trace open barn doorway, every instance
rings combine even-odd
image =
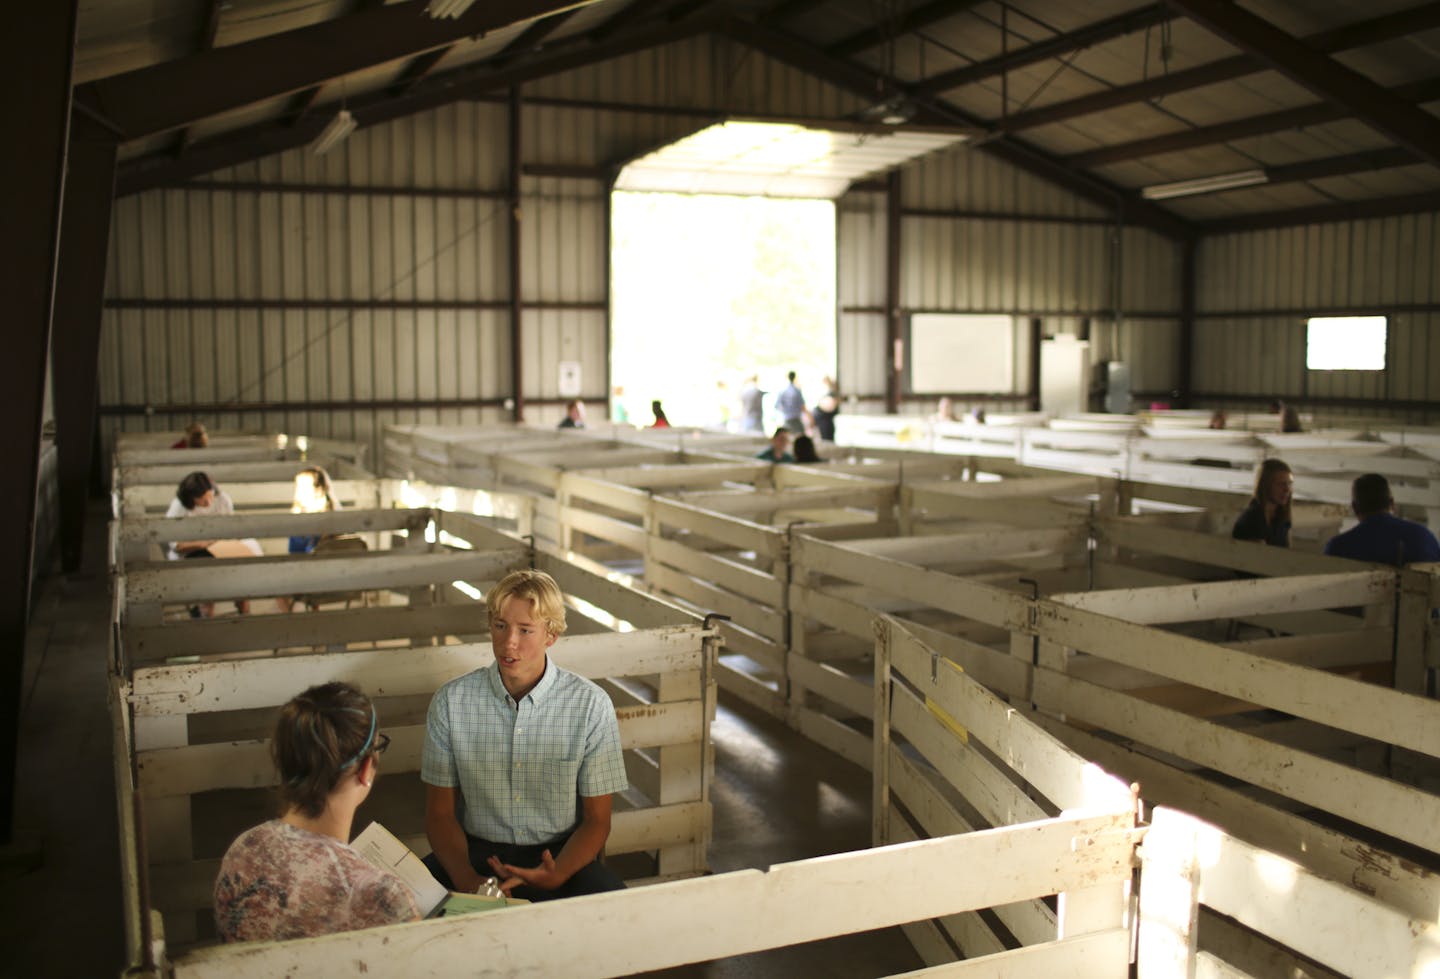
[[[612,317],[611,338],[612,418],[643,426],[651,424],[651,401],[661,399],[671,424],[740,429],[739,396],[752,375],[766,393],[766,424],[773,424],[772,401],[792,369],[809,405],[825,393],[824,379],[836,375],[836,307],[835,206],[832,201],[619,191],[612,194]]]

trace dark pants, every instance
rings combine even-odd
[[[542,864],[542,851],[549,849],[553,858],[557,857],[569,837],[563,837],[551,843],[533,845],[492,843],[466,834],[469,860],[473,868],[483,876],[493,876],[494,872],[489,865],[489,857],[495,855],[504,863],[519,867],[536,867]],[[514,889],[513,896],[532,901],[542,901],[624,889],[627,885],[598,859],[581,868],[562,886],[552,891],[522,885]],[[453,889],[453,882],[435,854],[431,853],[422,860],[434,877],[448,889]]]

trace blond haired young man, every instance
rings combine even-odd
[[[433,852],[425,861],[440,882],[458,891],[475,891],[487,874],[497,876],[505,893],[537,901],[624,888],[623,882],[598,860],[610,830],[612,794],[628,788],[613,703],[597,685],[549,662],[547,651],[566,630],[563,597],[553,578],[539,571],[517,571],[506,576],[486,597],[496,662],[444,684],[431,701],[420,774],[427,787],[426,830]]]

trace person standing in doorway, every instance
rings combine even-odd
[[[812,413],[816,434],[823,441],[831,442],[835,441],[835,416],[839,413],[840,405],[838,388],[833,378],[826,376],[823,381],[826,393],[818,400]]]
[[[763,432],[763,402],[764,392],[758,386],[758,375],[751,374],[746,380],[746,384],[740,395],[740,431],[758,433]]]
[[[809,417],[803,394],[796,384],[796,371],[790,371],[787,376],[788,384],[777,396],[775,405],[783,426],[794,434],[802,434],[806,431]]]

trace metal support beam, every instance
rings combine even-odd
[[[1032,317],[1029,321],[1029,330],[1030,342],[1028,362],[1028,400],[1029,410],[1039,412],[1041,408],[1043,321],[1040,317]]]
[[[1347,117],[1345,108],[1330,102],[1319,102],[1303,106],[1230,121],[1103,147],[1066,157],[1066,162],[1076,167],[1089,167],[1175,152],[1291,129],[1311,127]],[[1391,91],[1395,96],[1408,101],[1425,102],[1440,99],[1440,76],[1396,87]]]
[[[110,120],[129,140],[178,128],[223,112],[306,89],[349,74],[577,5],[575,0],[490,0],[476,4],[456,20],[436,20],[425,15],[421,2],[390,4],[306,27],[208,51],[77,86],[74,97]]]
[[[455,47],[451,46],[437,48],[415,57],[405,66],[399,77],[389,88],[390,93],[397,96],[404,95],[430,73],[434,68]],[[536,24],[546,23],[542,21]]]
[[[991,123],[996,130],[1012,133],[1069,120],[1146,100],[1159,99],[1166,95],[1262,72],[1266,66],[1258,59],[1244,54],[1191,68],[1171,72],[1140,82],[1108,89],[1019,113]],[[1440,0],[1436,0],[1410,9],[1306,36],[1305,43],[1318,51],[1329,53],[1351,50],[1440,26]]]
[[[712,25],[704,19],[680,23],[651,25],[624,34],[607,44],[592,45],[587,35],[567,38],[542,54],[497,67],[489,61],[427,78],[402,97],[385,92],[349,99],[348,107],[362,128],[496,91],[540,77],[574,69],[704,33]],[[318,135],[326,121],[308,116],[299,121],[266,123],[237,130],[189,145],[184,158],[177,160],[159,153],[127,161],[120,166],[117,181],[117,196],[125,196],[158,187],[173,185],[189,178],[308,144]]]
[[[1313,180],[1411,165],[1424,162],[1410,150],[1400,147],[1386,148],[1311,160],[1266,168],[1268,185]]]
[[[1298,208],[1238,215],[1209,221],[1199,224],[1197,230],[1202,236],[1239,231],[1260,230],[1339,221],[1365,220],[1400,215],[1440,211],[1440,192],[1430,192],[1364,200],[1329,203]]]
[[[901,35],[920,31],[933,24],[978,6],[983,0],[932,0],[932,2],[918,7],[903,15],[897,22],[883,21],[849,36],[826,47],[825,52],[834,57],[845,57],[885,43]]]
[[[29,610],[44,392],[63,192],[78,0],[51,0],[10,18],[0,65],[0,89],[25,95],[10,100],[6,123],[23,144],[0,154],[0,220],[6,231],[0,238],[0,293],[6,301],[6,353],[0,373],[0,413],[5,418],[3,448],[10,477],[0,483],[0,506],[7,519],[0,521],[0,845],[13,839],[20,701]]]
[[[98,396],[98,359],[117,149],[114,136],[79,114],[72,115],[51,351],[59,472],[61,551],[64,570],[69,574],[81,566],[87,492],[90,478]]]
[[[223,0],[210,0],[206,5],[203,19],[195,41],[194,47],[196,51],[202,52],[214,49],[222,14],[222,8],[229,5]]]
[[[1181,308],[1180,312],[1176,394],[1177,407],[1183,409],[1191,407],[1193,380],[1193,362],[1195,335],[1197,253],[1198,249],[1197,241],[1192,238],[1184,241],[1181,246],[1180,285]]]
[[[523,336],[522,267],[522,179],[523,167],[522,122],[523,105],[519,85],[510,88],[509,96],[508,138],[509,178],[508,190],[509,220],[509,270],[511,363],[514,422],[524,421],[524,394],[522,344]]]
[[[1127,199],[1127,193],[1103,180],[1067,167],[1064,163],[1034,147],[1009,138],[989,138],[976,143],[977,149],[1118,213],[1129,224],[1145,227],[1173,239],[1182,239],[1192,234],[1189,223],[1168,211],[1137,198]],[[833,58],[795,38],[730,17],[719,23],[719,30],[737,42],[753,47],[774,59],[862,97],[875,98],[910,94],[893,81],[852,63]],[[916,100],[921,110],[913,121],[915,125],[979,126],[976,120],[947,102],[931,97]]]
[[[775,25],[808,12],[824,4],[828,0],[780,0],[759,15],[758,20],[762,24]]]
[[[1037,63],[1066,55],[1118,37],[1154,26],[1170,19],[1175,13],[1165,4],[1161,3],[1127,12],[977,63],[924,79],[914,85],[915,92],[928,95],[935,94]]]
[[[1265,20],[1227,0],[1171,0],[1175,6],[1207,29],[1258,58],[1325,99],[1341,106],[1361,121],[1433,163],[1440,165],[1440,119],[1390,92],[1377,83],[1316,50]]]
[[[898,411],[901,392],[901,361],[902,323],[901,288],[902,178],[899,170],[892,170],[887,180],[886,219],[886,264],[885,268],[886,308],[886,413],[894,414]]]
[[[664,0],[635,0],[593,30],[591,34],[596,43],[603,42],[620,31],[634,28],[651,17],[663,4]],[[535,24],[513,42],[506,46],[506,51],[523,51],[535,45],[539,40],[559,26],[573,11],[557,15]],[[556,22],[537,37],[531,38],[525,37],[534,30],[552,22]]]

